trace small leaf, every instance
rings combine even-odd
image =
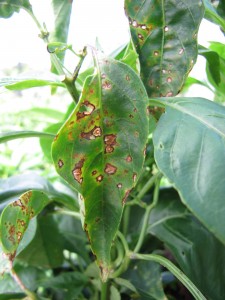
[[[53,77],[48,79],[36,78],[29,77],[25,78],[26,77],[21,77],[15,78],[7,77],[5,78],[1,78],[0,81],[0,86],[4,86],[6,89],[11,90],[22,90],[31,88],[35,87],[50,86],[56,86],[65,87],[64,82],[63,84],[59,78],[53,78]]]
[[[54,28],[54,32],[51,34],[50,39],[51,42],[55,42],[66,43],[67,41],[68,34],[69,30],[70,18],[72,9],[72,5],[73,1],[63,0],[53,0],[52,2],[53,10],[55,18],[54,21],[55,24]],[[62,64],[63,64],[65,53],[64,51],[58,53],[58,56]],[[53,73],[57,73],[56,69],[55,69],[54,65],[52,65],[51,70]]]
[[[12,16],[14,12],[19,12],[21,8],[31,11],[32,11],[32,7],[29,1],[30,0],[0,0],[0,18],[8,18]]]
[[[141,74],[142,79],[150,97],[167,96],[174,96],[178,94],[188,74],[192,68],[196,60],[198,52],[197,49],[197,36],[199,25],[203,17],[204,12],[204,8],[201,1],[197,0],[187,1],[162,1],[150,0],[144,1],[134,0],[125,0],[125,10],[129,20],[131,34],[136,50],[139,55]]]
[[[31,219],[41,212],[42,209],[49,203],[49,199],[43,192],[35,191],[28,191],[22,195],[19,199],[8,205],[3,211],[1,215],[0,224],[0,233],[2,245],[4,251],[8,256],[10,260],[13,260],[16,254],[17,249],[29,224],[30,220]]]
[[[166,112],[160,119],[153,136],[153,140],[155,148],[155,156],[156,162],[159,168],[176,188],[179,192],[183,202],[196,216],[219,240],[225,244],[225,234],[224,230],[225,222],[223,209],[224,205],[225,183],[224,185],[225,171],[224,165],[225,153],[225,107],[216,103],[202,98],[171,98],[169,101],[165,99],[154,101],[154,105],[160,104],[166,106]]]
[[[87,78],[81,97],[77,106],[54,140],[52,148],[52,154],[57,172],[81,194],[85,209],[83,213],[85,217],[85,229],[88,234],[93,252],[97,257],[97,262],[102,271],[102,275],[106,280],[109,270],[111,245],[119,225],[125,201],[130,191],[135,185],[142,169],[144,158],[144,150],[148,134],[147,103],[147,96],[143,85],[140,79],[132,69],[120,62],[107,58],[97,61],[98,74]]]

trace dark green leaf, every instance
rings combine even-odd
[[[225,1],[223,0],[219,0],[219,3],[217,7],[217,11],[220,16],[224,19],[225,17]]]
[[[225,244],[224,219],[224,213],[222,208],[224,207],[225,181],[225,169],[223,164],[225,157],[225,107],[211,101],[201,98],[171,98],[169,101],[165,99],[152,102],[166,106],[166,112],[160,119],[153,137],[155,149],[155,158],[159,168],[177,189],[181,196],[183,202],[213,234]]]
[[[179,197],[176,191],[172,189],[165,189],[160,192],[160,198],[158,203],[151,213],[148,231],[156,236],[165,243],[177,261],[184,272],[201,291],[205,295],[207,299],[218,300],[225,298],[225,288],[224,284],[225,272],[224,268],[225,258],[225,247],[207,230],[200,224],[180,201]]]
[[[132,262],[129,267],[125,274],[124,273],[122,277],[128,280],[136,289],[140,295],[142,300],[165,300],[166,298],[164,293],[163,290],[161,279],[160,265],[154,262],[144,261],[135,261],[137,262]]]
[[[54,25],[54,31],[50,37],[50,42],[55,42],[66,43],[67,41],[68,34],[69,30],[70,18],[72,9],[72,5],[73,1],[63,0],[53,0],[52,3],[55,20],[54,18],[55,27]],[[57,54],[62,64],[63,63],[65,54],[65,53],[64,51]],[[53,64],[51,69],[53,73],[57,73],[56,69],[55,68]]]
[[[48,280],[41,283],[42,286],[48,288],[58,291],[62,292],[64,300],[79,299],[76,297],[78,297],[84,287],[88,282],[88,278],[84,275],[78,272],[67,272],[69,273],[64,273],[57,276],[53,278],[48,279]]]
[[[174,96],[178,94],[188,74],[192,68],[197,58],[197,37],[198,29],[204,13],[204,8],[201,1],[197,0],[179,1],[161,1],[151,0],[145,1],[133,0],[125,0],[125,7],[126,13],[129,19],[131,34],[133,41],[140,59],[141,77],[150,97],[167,96]]]
[[[8,255],[10,260],[13,260],[16,254],[17,249],[29,224],[30,220],[41,212],[44,207],[49,203],[48,197],[42,192],[33,190],[22,194],[20,198],[7,206],[3,211],[1,215],[0,224],[0,231],[1,241],[4,252]]]
[[[98,69],[98,74],[87,78],[80,100],[75,110],[59,132],[53,144],[52,153],[57,172],[68,182],[81,193],[84,199],[85,211],[85,229],[88,233],[93,251],[97,257],[97,261],[102,270],[103,277],[108,275],[110,260],[110,248],[120,222],[124,204],[129,193],[136,183],[142,169],[144,157],[143,153],[148,136],[147,97],[144,87],[140,79],[132,69],[120,62],[107,58],[96,62]]]
[[[0,18],[8,18],[12,16],[14,12],[19,12],[21,8],[31,11],[32,11],[32,7],[29,1],[30,0],[0,0]]]
[[[19,254],[17,258],[20,260],[25,262],[31,266],[46,268],[53,268],[58,267],[62,264],[63,260],[63,256],[64,242],[63,238],[60,234],[57,222],[56,221],[53,216],[49,215],[47,216],[43,216],[38,219],[37,229],[34,237],[30,244],[22,251]]]
[[[53,140],[54,136],[53,134],[49,133],[40,132],[34,131],[16,131],[14,132],[5,132],[0,134],[0,143],[4,143],[13,140],[23,138],[38,137],[47,138]]]

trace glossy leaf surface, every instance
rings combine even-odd
[[[49,199],[43,192],[37,191],[28,191],[22,195],[19,199],[8,205],[3,211],[1,215],[0,224],[0,231],[1,241],[4,252],[8,255],[10,260],[13,260],[20,242],[22,239],[31,219],[39,213],[49,203]]]
[[[181,196],[183,202],[206,226],[218,238],[225,244],[224,221],[224,213],[222,207],[224,207],[225,181],[225,170],[224,166],[225,152],[225,108],[217,103],[201,98],[173,98],[168,101],[165,99],[153,102],[166,106],[166,112],[160,119],[153,137],[153,141],[155,146],[155,157],[158,167],[178,190]]]
[[[174,96],[178,94],[186,78],[197,58],[197,38],[198,28],[204,13],[204,8],[202,2],[198,0],[180,1],[161,1],[151,0],[145,1],[133,0],[125,0],[125,10],[129,19],[131,35],[137,51],[139,55],[141,71],[141,77],[150,97],[167,96]]]
[[[185,273],[205,296],[208,299],[218,300],[225,298],[225,290],[224,281],[225,273],[224,269],[225,257],[225,246],[217,240],[205,227],[200,224],[181,202],[178,193],[172,189],[165,189],[160,192],[160,198],[158,203],[151,213],[148,232],[157,236],[160,240],[164,242],[169,249],[181,268]]]
[[[31,5],[29,1],[30,0],[0,0],[0,18],[8,18],[12,16],[14,12],[19,12],[21,8],[23,8],[31,11],[32,9]]]
[[[143,165],[144,151],[148,133],[147,104],[147,96],[143,85],[139,78],[133,70],[120,62],[108,58],[97,61],[98,74],[87,78],[78,104],[75,110],[61,129],[53,142],[52,154],[57,172],[76,189],[82,194],[85,208],[85,222],[84,227],[88,234],[93,252],[97,257],[97,261],[102,271],[103,279],[107,275],[110,262],[110,250],[112,241],[115,236],[121,217],[124,204],[129,193],[136,183]]]

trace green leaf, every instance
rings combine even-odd
[[[179,196],[175,190],[171,189],[165,189],[160,192],[160,196],[158,204],[151,212],[148,232],[157,236],[160,240],[164,242],[169,249],[184,272],[198,288],[205,295],[207,299],[219,300],[225,298],[225,288],[224,284],[225,272],[224,268],[225,258],[225,246],[217,240],[208,230],[199,223],[181,202]]]
[[[24,262],[29,265],[41,268],[55,268],[61,266],[63,259],[64,240],[62,235],[60,233],[58,226],[58,224],[55,219],[53,215],[47,215],[42,217],[38,218],[37,228],[33,239],[27,247],[25,248],[18,254],[17,259]]]
[[[30,0],[0,0],[0,18],[8,18],[12,16],[14,12],[19,12],[21,8],[31,11],[32,11],[32,7],[29,1]]]
[[[182,201],[213,234],[225,244],[224,219],[224,214],[223,209],[224,205],[225,183],[224,185],[225,169],[223,164],[225,153],[225,107],[211,101],[201,98],[172,98],[168,101],[167,99],[152,101],[155,105],[166,105],[166,112],[160,119],[153,136],[153,140],[155,148],[155,157],[158,167],[177,189],[181,196]]]
[[[78,297],[84,287],[88,282],[88,277],[85,276],[85,275],[78,272],[66,272],[68,273],[63,273],[55,277],[51,278],[47,280],[42,283],[41,284],[42,287],[53,289],[53,290],[62,292],[62,299],[68,300],[75,299],[79,299],[76,297]]]
[[[3,211],[1,215],[0,224],[0,232],[2,247],[5,253],[9,258],[9,260],[13,260],[16,254],[17,249],[29,224],[30,220],[31,219],[41,212],[41,211],[49,202],[48,197],[42,192],[33,190],[22,194],[20,198],[7,206]]]
[[[216,9],[212,4],[210,0],[203,0],[205,8],[205,15],[204,17],[210,21],[220,26],[221,26],[224,32],[225,28],[225,22],[224,17],[221,17]],[[220,8],[219,11],[220,12],[221,12]]]
[[[15,131],[13,132],[5,132],[0,134],[0,143],[4,143],[13,140],[23,138],[38,137],[47,138],[53,140],[54,136],[53,134],[49,133],[40,132],[34,131]]]
[[[139,57],[141,70],[141,77],[150,97],[167,96],[174,96],[178,94],[195,62],[198,54],[197,47],[197,36],[199,25],[203,17],[204,12],[204,8],[201,1],[197,0],[180,1],[176,2],[172,1],[163,1],[149,0],[145,1],[133,0],[125,0],[125,10],[129,20],[131,35]]]
[[[29,78],[22,77],[14,78],[9,77],[5,77],[0,79],[0,86],[4,86],[6,89],[11,90],[22,90],[31,88],[35,87],[50,86],[56,86],[65,87],[65,84],[58,78],[53,78],[53,77],[48,79],[34,78],[29,77]]]
[[[132,262],[129,267],[127,271],[123,274],[123,277],[129,281],[136,289],[140,295],[142,297],[139,299],[148,300],[163,300],[167,299],[164,293],[161,280],[161,276],[160,267],[157,263],[151,262],[142,261],[138,261],[136,262]]]
[[[142,169],[144,158],[144,150],[148,134],[147,104],[147,96],[143,85],[140,79],[132,69],[120,62],[107,58],[96,62],[98,67],[98,74],[87,78],[80,100],[75,110],[56,136],[52,149],[52,154],[57,172],[82,195],[81,200],[85,206],[85,229],[88,234],[93,252],[97,257],[97,262],[101,269],[103,278],[106,279],[109,271],[111,245],[120,222],[124,204],[131,190],[135,185]]]
[[[68,32],[69,32],[70,18],[72,9],[72,5],[73,1],[63,0],[53,0],[52,3],[55,20],[54,18],[55,27],[54,25],[54,31],[50,37],[50,41],[52,42],[56,42],[65,43],[67,42]],[[63,64],[65,53],[64,51],[59,53],[58,52],[58,56],[62,64]],[[53,73],[57,73],[57,72],[53,64],[52,65],[51,70]]]
[[[214,100],[218,102],[223,102],[225,101],[224,97],[225,91],[225,59],[224,48],[224,44],[214,42],[210,42],[210,51],[219,57],[218,58],[218,59],[215,59],[215,63],[213,59],[212,58],[211,62],[209,61],[207,57],[206,56],[207,61],[206,68],[207,76],[210,83],[214,88],[215,89]],[[220,79],[219,83],[218,81],[217,81],[215,76],[215,72],[219,73]],[[219,63],[218,62],[219,59]]]
[[[206,58],[207,62],[207,66],[208,70],[210,73],[214,82],[217,84],[215,85],[219,85],[221,81],[220,68],[220,59],[218,54],[214,51],[208,49],[204,47],[200,46],[199,53],[202,56]]]
[[[27,172],[27,173],[15,176],[10,177],[6,179],[0,179],[0,210],[4,204],[14,200],[19,197],[23,193],[24,193],[28,190],[38,190],[46,193],[50,197],[52,201],[56,201],[64,205],[69,209],[74,211],[78,211],[78,204],[76,198],[77,198],[76,194],[71,190],[66,190],[61,184],[60,190],[53,187],[51,183],[47,180],[40,176],[34,172]]]

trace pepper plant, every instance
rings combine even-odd
[[[212,42],[209,49],[199,46],[197,38],[201,20],[205,18],[225,29],[224,15],[225,11],[224,1],[192,0],[185,1],[125,0],[124,7],[130,34],[130,42],[106,57],[99,45],[86,45],[78,55],[67,41],[73,1],[52,1],[55,18],[55,30],[52,34],[38,21],[29,0],[0,0],[0,16],[7,19],[23,9],[28,13],[40,30],[40,36],[46,44],[52,64],[51,72],[56,75],[44,79],[37,76],[28,78],[3,78],[0,84],[10,91],[14,91],[50,85],[53,97],[63,88],[72,101],[65,116],[57,114],[58,121],[40,132],[27,128],[21,132],[1,132],[0,142],[4,143],[20,138],[39,137],[45,159],[52,162],[58,174],[58,179],[44,178],[33,172],[29,174],[17,174],[1,181],[0,203],[1,213],[0,225],[1,253],[0,269],[1,273],[0,299],[194,299],[221,299],[225,297],[224,279],[225,245],[224,220],[225,170],[224,166],[225,140],[225,110],[223,105],[225,56],[223,44]],[[185,97],[181,92],[192,83],[204,85],[215,92],[214,102],[200,97]],[[206,58],[207,83],[187,76],[196,62],[198,53]],[[66,51],[71,51],[77,58],[77,64],[67,71],[63,64]],[[80,69],[87,56],[92,57],[92,65],[85,70]],[[57,180],[61,182],[60,187],[56,185]]]

